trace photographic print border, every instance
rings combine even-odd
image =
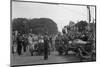
[[[96,27],[97,21],[96,22],[97,18],[96,16],[97,14],[97,9],[96,5],[90,5],[82,4],[78,4],[64,3],[58,3],[52,2],[48,2],[34,1],[26,1],[14,0],[10,0],[10,44],[13,44],[12,43],[12,38],[11,40],[12,36],[11,37],[12,29],[12,22],[11,24],[12,20],[12,1],[19,2],[23,2],[36,3],[48,4],[55,5],[60,5],[58,4],[64,5],[68,5],[81,6],[91,6],[95,7],[95,31],[96,31]],[[46,65],[55,64],[59,64],[72,63],[82,63],[81,61],[77,61],[79,62],[75,61],[77,62],[72,61],[74,62],[64,62],[56,63],[52,63],[38,64],[34,64],[20,65],[14,65],[10,67],[23,66],[28,66],[41,65]],[[96,39],[96,32],[95,33],[95,44],[97,48]],[[97,62],[95,61],[87,61],[83,62],[83,63],[87,62]],[[11,54],[11,45],[10,46],[10,56]],[[10,64],[11,62],[11,55],[10,57]],[[97,49],[95,50],[97,51]],[[96,53],[97,53],[98,52],[96,52]],[[96,57],[97,57],[97,56],[96,55]]]

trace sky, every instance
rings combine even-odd
[[[85,6],[68,5],[57,5],[53,4],[55,5],[51,4],[38,3],[26,2],[14,2],[16,1],[12,2],[12,19],[17,18],[29,18],[27,19],[36,18],[49,18],[53,20],[57,25],[58,26],[58,30],[61,32],[63,27],[69,24],[70,21],[74,21],[76,24],[78,21],[85,20],[87,21],[88,19],[88,14],[87,7]],[[95,7],[91,7],[91,13],[92,19],[95,18]]]

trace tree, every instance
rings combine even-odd
[[[78,31],[81,32],[85,31],[88,24],[86,21],[80,21],[76,24],[75,25],[77,28],[78,26]]]
[[[28,29],[24,27],[28,27],[26,26],[28,22],[28,19],[24,18],[15,18],[14,20],[13,18],[12,25],[12,30],[15,31],[17,30],[18,31],[22,33],[26,31]],[[25,22],[26,22],[26,23],[25,24]],[[26,29],[26,30],[25,31],[25,29]]]
[[[12,25],[12,30],[15,31],[16,30],[21,32],[22,34],[24,32],[29,33],[31,30],[32,33],[39,34],[45,34],[43,33],[47,32],[51,34],[56,34],[58,31],[57,24],[52,20],[48,18],[36,18],[32,19],[20,18],[15,18],[14,20],[13,18]]]
[[[34,18],[36,19],[31,19],[30,22],[30,26],[29,26],[33,31],[33,33],[40,34],[38,33],[45,34],[43,33],[47,32],[51,34],[57,33],[58,31],[57,24],[52,20],[48,18]]]

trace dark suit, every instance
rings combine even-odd
[[[17,50],[19,55],[21,55],[22,45],[21,36],[18,36],[17,39]]]
[[[47,37],[45,37],[44,40],[44,60],[47,60],[48,58],[49,45],[49,41]]]

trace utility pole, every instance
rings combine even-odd
[[[90,22],[91,22],[91,10],[90,10],[90,6],[89,5],[87,5],[87,11],[88,13],[87,13],[88,15],[87,16],[88,16],[88,22],[89,22],[89,24],[88,24],[88,30],[90,31],[91,27],[90,27]],[[89,38],[90,40],[95,38],[95,32],[91,33],[90,37]],[[94,24],[95,21],[95,19],[93,18],[92,24]],[[94,26],[93,27],[94,27]],[[95,29],[95,28],[94,28]]]
[[[91,22],[91,18],[90,7],[91,6],[87,5],[87,9],[88,13],[87,12],[88,16],[88,22],[90,23]]]
[[[91,17],[90,11],[90,7],[91,6],[87,5],[87,14],[88,18],[87,16],[88,23],[88,27],[87,25],[88,31],[89,32],[90,31],[90,27]],[[89,37],[89,41],[91,38],[91,34]]]
[[[88,32],[90,30],[90,26],[91,18],[90,7],[91,6],[87,5],[87,14],[88,26],[87,25]]]

